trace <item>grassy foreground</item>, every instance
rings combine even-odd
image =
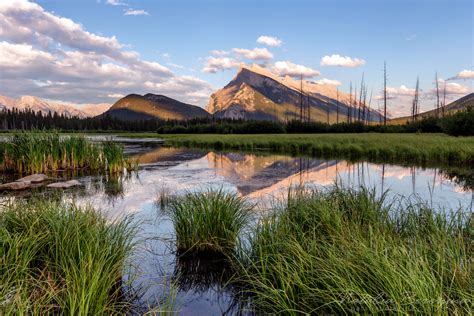
[[[124,168],[133,169],[132,162],[125,158],[123,152],[123,146],[117,143],[110,141],[106,141],[100,144],[94,143],[89,140],[83,135],[61,135],[57,132],[30,131],[28,132],[16,132],[8,135],[5,142],[0,143],[0,168],[4,171],[22,174],[43,173],[51,171],[66,170],[74,170],[105,171],[113,173],[121,172]]]
[[[135,230],[128,221],[109,223],[96,211],[90,208],[79,208],[73,205],[57,202],[47,202],[38,200],[29,202],[17,201],[0,208],[0,315],[47,315],[52,314],[75,315],[96,315],[124,313],[129,307],[126,298],[125,286],[122,282],[125,260],[133,249],[132,238]]]
[[[411,163],[423,165],[432,163],[464,165],[468,166],[474,164],[474,137],[454,137],[441,134],[387,134],[366,133],[362,134],[266,134],[244,135],[191,135],[187,134],[163,135],[158,136],[165,140],[165,144],[172,146],[197,147],[221,150],[264,150],[279,152],[355,160],[364,159],[376,162],[386,162]]]
[[[226,216],[226,223],[238,220],[246,208],[245,204],[233,206],[242,210],[229,212],[226,208],[228,197],[222,194],[196,193],[191,199],[177,200],[173,203],[182,204],[175,212],[182,213],[181,209],[196,210],[189,218],[199,216],[202,220],[182,220],[174,223],[178,241],[183,240],[189,241],[188,245],[213,245],[217,239],[222,243],[224,238],[237,250],[236,255],[230,255],[236,273],[233,282],[249,294],[257,312],[264,314],[397,314],[460,315],[469,314],[474,306],[473,244],[474,230],[473,214],[463,212],[445,213],[436,211],[421,203],[403,205],[385,199],[385,195],[378,197],[373,190],[362,189],[357,191],[335,187],[327,191],[317,191],[298,189],[289,192],[287,200],[271,214],[261,219],[249,234],[248,242],[234,244],[235,234],[222,234],[228,225],[217,226],[216,219]],[[209,205],[218,205],[211,214],[205,216],[200,214]]]

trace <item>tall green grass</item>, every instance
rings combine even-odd
[[[473,250],[474,223],[472,214],[459,212],[448,214],[434,211],[423,204],[411,203],[403,206],[397,203],[388,203],[385,196],[377,197],[374,191],[363,189],[359,191],[343,189],[336,187],[327,192],[300,190],[290,191],[287,203],[276,212],[262,219],[251,236],[248,247],[241,249],[238,258],[239,275],[237,279],[252,296],[256,309],[266,313],[307,314],[429,314],[460,315],[472,313],[474,299]]]
[[[441,134],[393,134],[365,133],[363,134],[283,134],[225,135],[206,134],[202,135],[159,135],[165,139],[165,144],[172,146],[193,147],[223,150],[244,150],[248,151],[261,150],[286,153],[297,155],[301,154],[327,158],[340,158],[350,160],[367,160],[373,162],[380,162],[425,165],[440,165],[471,166],[474,162],[474,137],[454,137]]]
[[[74,205],[51,201],[34,200],[34,201],[16,201],[3,206],[0,211],[0,315],[43,315],[47,314],[98,315],[123,313],[128,310],[126,286],[122,281],[125,262],[133,248],[134,227],[126,220],[109,223],[96,211],[89,207],[79,208]]]
[[[80,170],[103,171],[114,173],[121,172],[125,168],[129,170],[136,168],[134,164],[123,156],[123,145],[110,141],[106,141],[101,144],[93,143],[82,135],[66,136],[62,136],[57,132],[28,131],[30,132],[17,132],[8,137],[7,142],[3,144],[1,150],[2,157],[1,161],[3,170],[9,172],[14,172],[22,174],[43,173],[61,170]]]
[[[169,213],[174,226],[176,237],[176,244],[178,253],[203,252],[216,252],[226,254],[232,254],[236,247],[240,233],[250,218],[252,207],[248,202],[232,193],[226,193],[222,189],[217,191],[210,190],[196,193],[188,193],[183,196],[173,199],[169,205]]]

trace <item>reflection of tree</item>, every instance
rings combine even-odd
[[[443,168],[439,169],[440,174],[445,178],[450,180],[460,186],[465,190],[474,190],[474,169],[472,168],[446,167],[448,168]]]

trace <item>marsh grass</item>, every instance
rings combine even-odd
[[[473,214],[458,212],[448,214],[434,211],[423,204],[412,204],[388,203],[385,195],[377,196],[374,191],[365,189],[357,190],[343,189],[337,186],[326,192],[299,189],[289,192],[287,203],[276,212],[262,219],[250,238],[249,247],[241,250],[237,258],[239,274],[236,280],[252,295],[255,308],[263,312],[293,314],[307,313],[354,314],[468,314],[472,312],[474,283],[473,268]]]
[[[1,147],[2,153],[1,166],[4,171],[25,174],[53,172],[63,170],[76,170],[103,171],[113,173],[118,173],[126,169],[130,171],[136,169],[136,163],[125,158],[123,152],[123,145],[117,143],[112,141],[106,141],[100,144],[91,142],[83,135],[62,136],[57,132],[30,131],[26,132],[16,132],[7,137],[7,141]]]
[[[210,190],[196,193],[188,193],[171,201],[169,207],[169,213],[174,226],[177,250],[180,254],[192,252],[214,252],[226,254],[232,254],[238,242],[239,236],[242,230],[248,222],[250,218],[253,206],[243,199],[234,194],[225,192],[221,189],[217,191]]]
[[[80,208],[73,205],[54,201],[35,200],[25,201],[16,200],[0,208],[0,298],[0,314],[5,315],[32,314],[37,315],[51,314],[94,315],[123,313],[129,309],[126,287],[122,280],[126,259],[132,251],[134,245],[132,241],[135,229],[127,219],[110,223],[91,207]]]
[[[264,134],[242,135],[189,134],[171,135],[160,135],[168,146],[215,149],[220,150],[234,150],[255,151],[260,150],[297,155],[309,155],[314,157],[333,158],[339,158],[353,161],[362,160],[373,162],[379,162],[424,165],[437,164],[462,166],[471,166],[474,162],[474,137],[454,137],[441,134],[395,134],[364,133],[360,134]]]

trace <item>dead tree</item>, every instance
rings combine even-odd
[[[338,88],[336,88],[336,124],[340,123],[339,122],[339,103],[338,99],[339,97],[338,92]]]
[[[436,93],[437,98],[436,109],[436,116],[439,117],[439,108],[440,106],[439,89],[438,76],[436,71],[435,75]]]
[[[351,113],[352,99],[352,82],[350,82],[350,97],[349,104],[347,108],[347,123],[350,123],[351,121],[351,116],[350,118]]]
[[[417,77],[417,79],[415,91],[412,107],[412,121],[416,121],[418,114],[418,107],[419,89],[419,77]]]
[[[446,81],[444,81],[443,101],[442,112],[442,116],[444,117],[446,102]]]
[[[303,74],[301,74],[300,83],[300,120],[302,123],[303,119]]]
[[[386,63],[384,60],[384,125],[386,125],[387,121],[387,80],[386,67]]]

